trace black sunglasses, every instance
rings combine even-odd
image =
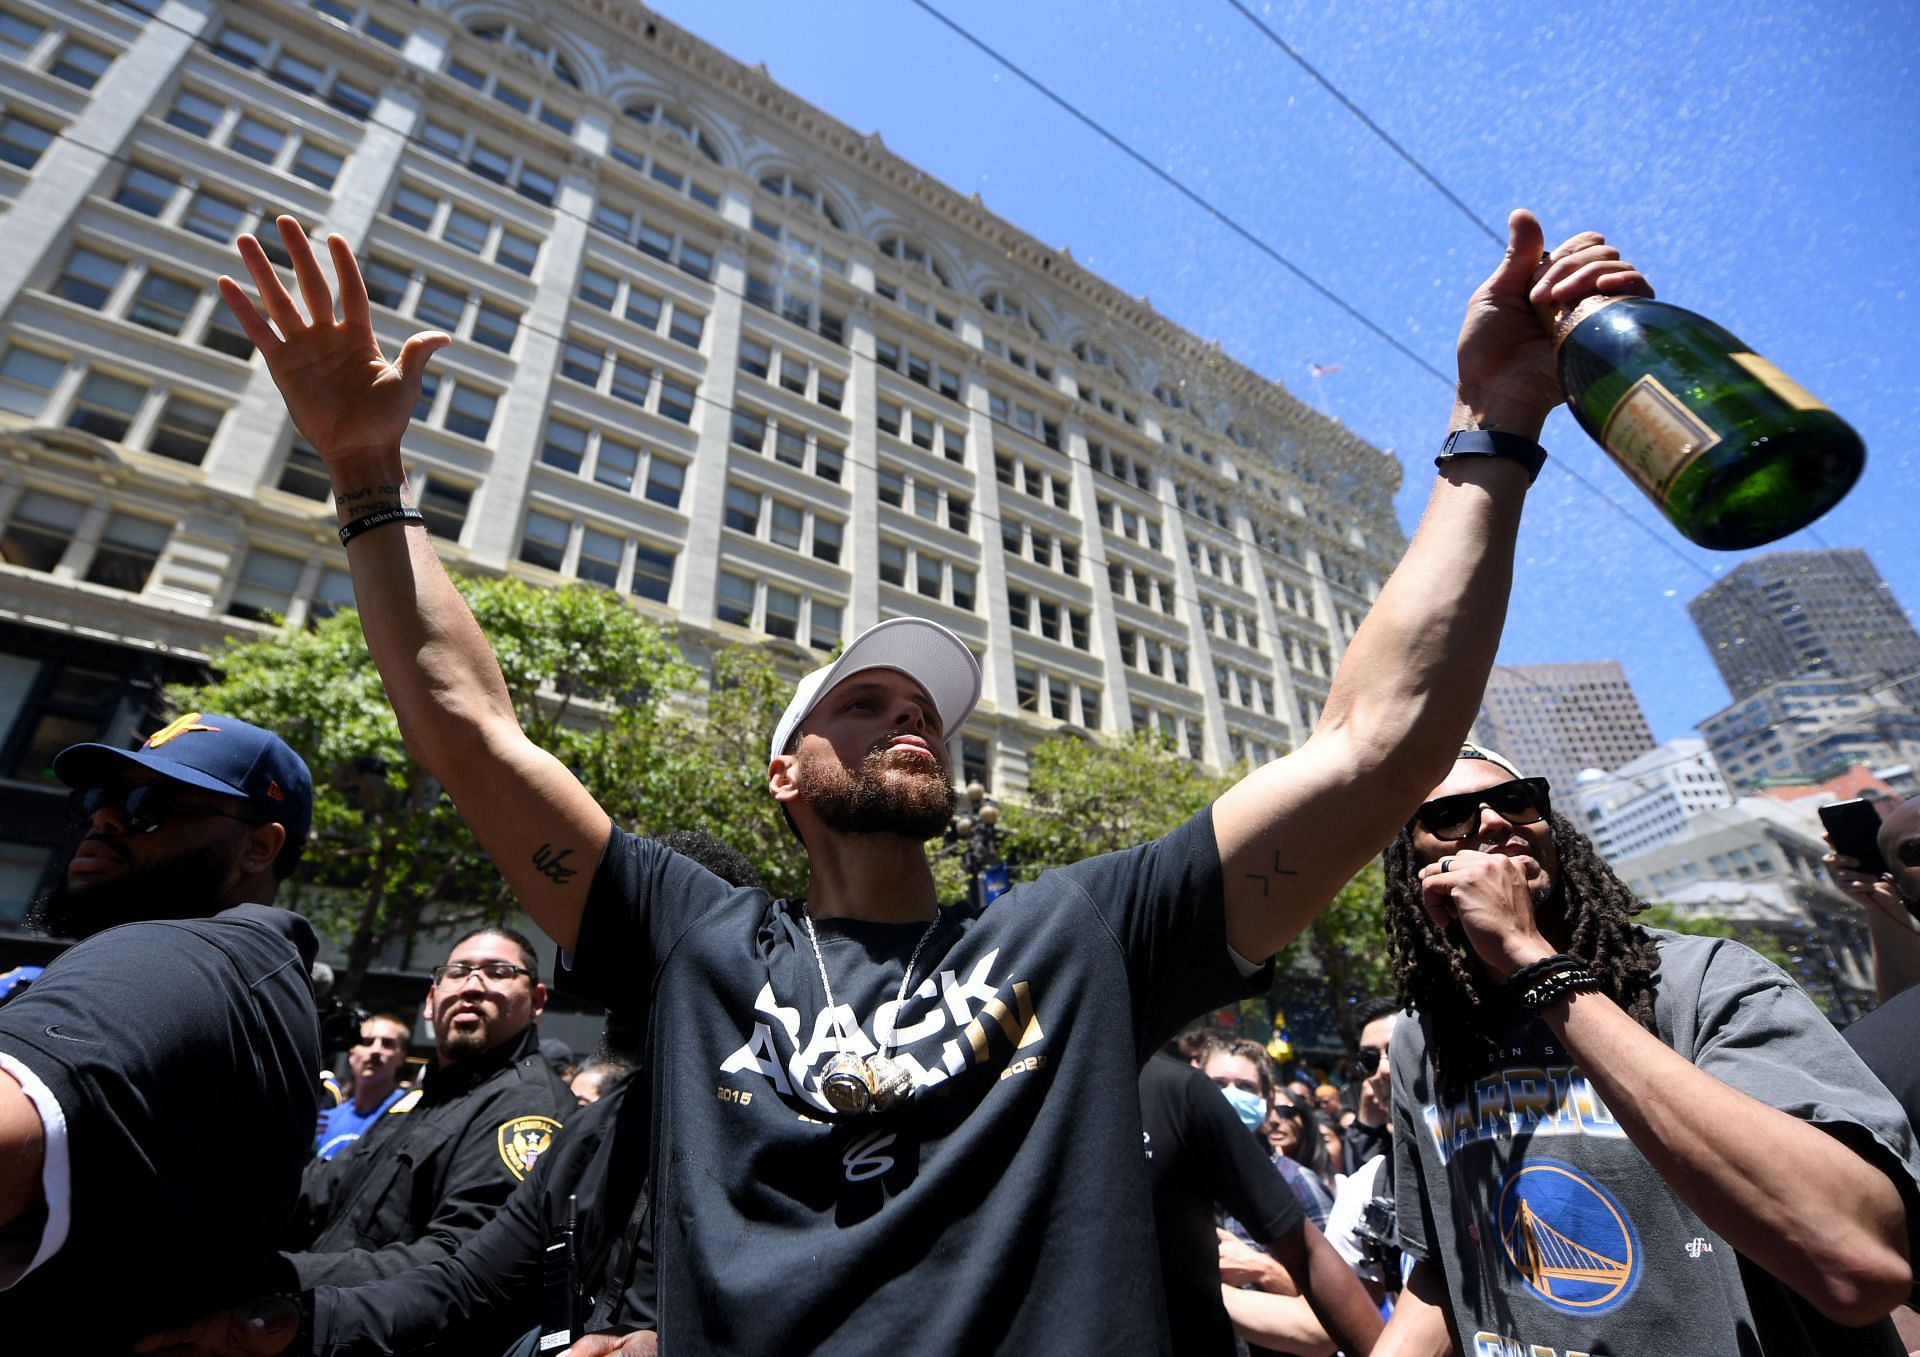
[[[69,826],[76,829],[88,827],[97,813],[104,807],[118,805],[121,809],[121,825],[127,833],[149,833],[178,818],[185,816],[220,816],[251,824],[266,823],[258,817],[230,811],[195,800],[183,794],[184,789],[164,780],[126,787],[120,786],[76,789],[69,795],[67,813]]]
[[[1920,835],[1900,842],[1895,851],[1895,856],[1900,865],[1909,867],[1920,866]]]
[[[1358,1053],[1358,1063],[1363,1072],[1369,1076],[1375,1074],[1380,1068],[1382,1061],[1382,1053],[1379,1048],[1370,1046],[1360,1046]]]
[[[1414,813],[1413,820],[1435,837],[1448,840],[1464,838],[1477,826],[1481,807],[1490,808],[1513,825],[1533,824],[1550,814],[1549,787],[1546,778],[1532,777],[1515,779],[1473,792],[1436,798],[1421,805]]]

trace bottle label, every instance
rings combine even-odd
[[[1823,410],[1828,407],[1763,356],[1749,352],[1736,352],[1729,355],[1733,361],[1795,410]]]
[[[1697,457],[1720,441],[1720,436],[1651,375],[1641,377],[1614,407],[1602,431],[1601,442],[1642,489],[1657,501],[1664,501],[1668,488]]]

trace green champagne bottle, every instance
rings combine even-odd
[[[1864,465],[1865,446],[1851,427],[1780,370],[1711,320],[1676,306],[1640,297],[1590,298],[1562,317],[1557,327],[1559,383],[1577,420],[1688,539],[1710,549],[1735,550],[1763,545],[1808,525],[1836,504],[1855,483]]]

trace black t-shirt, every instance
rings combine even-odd
[[[273,1254],[295,1202],[316,1116],[317,1024],[308,971],[317,946],[312,929],[297,913],[244,904],[206,919],[133,923],[103,932],[65,951],[27,992],[0,1010],[0,1051],[24,1064],[56,1097],[66,1121],[71,1179],[71,1227],[63,1248],[0,1297],[0,1327],[8,1352],[119,1351],[145,1333],[282,1285]]]
[[[1165,1351],[1166,1343],[1135,1082],[1146,1055],[1197,1013],[1266,988],[1268,971],[1244,979],[1231,962],[1225,938],[1218,855],[1208,811],[1162,840],[1041,875],[984,910],[946,909],[934,928],[834,919],[815,923],[840,1014],[830,1014],[799,904],[728,885],[662,846],[616,831],[595,877],[570,975],[572,986],[607,1006],[636,1011],[652,996],[653,1199],[662,1345],[680,1351],[890,1353],[909,1345],[921,1357],[1001,1351],[1057,1354]],[[916,1082],[911,1098],[887,1112],[834,1120],[816,1090],[840,1026],[852,1051],[871,1053],[877,1027]],[[926,933],[904,1009],[894,1011],[904,967]]]
[[[1172,1349],[1177,1354],[1233,1354],[1235,1337],[1221,1297],[1215,1205],[1243,1223],[1260,1242],[1270,1243],[1299,1228],[1306,1217],[1298,1201],[1222,1094],[1201,1071],[1161,1053],[1153,1056],[1139,1079],[1139,1098]]]
[[[1879,1081],[1894,1095],[1915,1127],[1920,1129],[1920,1059],[1915,1058],[1916,1033],[1920,1033],[1920,986],[1899,993],[1845,1029],[1843,1037]],[[1920,1212],[1909,1210],[1907,1219],[1910,1253],[1918,1275],[1908,1303],[1920,1308]]]

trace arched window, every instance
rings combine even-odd
[[[928,272],[944,287],[952,288],[952,284],[946,271],[924,248],[902,235],[891,233],[881,237],[877,243],[881,253],[902,263]]]
[[[581,88],[576,72],[554,44],[535,29],[512,24],[489,22],[471,25],[468,30],[471,36],[483,42],[510,46],[524,53],[551,70],[560,81],[574,88]]]
[[[707,159],[716,164],[721,163],[721,156],[707,134],[688,116],[669,105],[657,102],[645,102],[628,105],[623,111],[626,117],[643,126],[660,126],[688,141]]]
[[[808,182],[794,177],[785,171],[774,171],[760,178],[758,187],[772,195],[803,203],[817,211],[836,229],[845,229],[839,213],[828,199]]]
[[[1046,340],[1047,336],[1043,328],[1027,306],[1011,294],[996,288],[984,292],[981,297],[981,305],[990,312],[1021,322],[1039,338]]]

